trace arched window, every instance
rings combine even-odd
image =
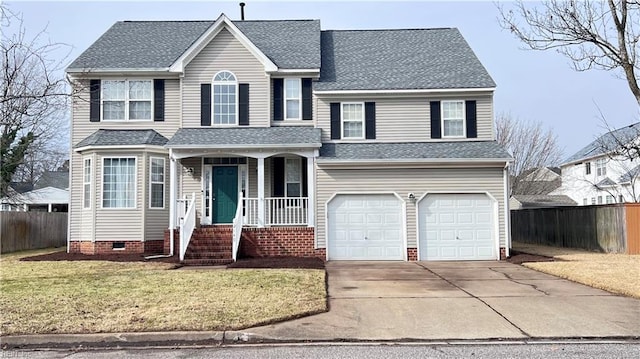
[[[237,80],[234,74],[228,71],[220,71],[213,77],[213,124],[218,125],[233,125],[237,123],[237,97],[238,99],[237,92],[238,89]]]

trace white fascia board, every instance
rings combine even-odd
[[[263,65],[266,72],[274,72],[278,70],[277,66],[259,49],[230,21],[223,12],[215,21],[213,25],[172,64],[168,71],[183,73],[186,65],[221,31],[225,25],[235,38],[239,40]]]
[[[129,150],[133,149],[146,150],[151,150],[158,151],[164,153],[168,152],[164,146],[152,145],[131,145],[127,146],[123,145],[100,145],[102,146],[88,145],[90,146],[85,146],[73,149],[75,152],[80,153],[89,150]]]
[[[70,68],[66,69],[66,73],[74,75],[87,75],[85,76],[96,74],[94,75],[104,74],[111,75],[134,74],[140,75],[141,74],[166,74],[170,72],[170,68],[165,68]]]
[[[513,161],[513,159],[498,158],[490,159],[475,159],[471,158],[467,159],[417,159],[413,158],[403,159],[378,159],[356,160],[342,159],[344,160],[332,160],[319,157],[316,161],[318,165],[329,166],[337,166],[370,165],[388,167],[395,165],[427,165],[431,164],[438,165],[443,165],[447,164],[456,165],[478,165],[485,166],[489,164],[494,164],[502,168],[507,164]]]
[[[165,148],[169,148],[175,150],[187,149],[190,150],[209,150],[214,149],[221,150],[234,149],[232,150],[245,149],[272,149],[295,148],[320,148],[322,143],[305,143],[303,144],[239,144],[217,145],[196,145],[198,144],[190,145],[181,145],[165,146]]]
[[[326,95],[362,95],[395,94],[423,94],[446,93],[469,92],[491,92],[495,91],[495,87],[490,88],[465,88],[443,89],[409,89],[391,90],[393,89],[385,90],[315,90],[314,93],[319,96]]]
[[[316,79],[320,78],[320,69],[279,69],[274,72],[270,72],[271,78],[284,78],[288,76],[293,76],[295,75],[304,77],[308,77]]]

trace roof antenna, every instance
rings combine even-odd
[[[241,11],[241,20],[243,21],[245,20],[244,9],[245,4],[244,2],[240,2],[239,4]]]

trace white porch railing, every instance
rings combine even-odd
[[[193,192],[190,200],[177,200],[180,201],[185,201],[187,209],[180,221],[180,261],[184,260],[185,253],[196,225],[196,203],[195,198],[196,194]],[[179,202],[179,207],[181,207]]]
[[[308,221],[308,197],[293,197],[275,198],[271,198],[265,198],[265,225],[307,225]],[[245,210],[244,211],[244,225],[258,226],[258,198],[246,198],[244,201]]]
[[[238,202],[237,209],[233,220],[233,224],[232,255],[232,259],[236,262],[242,232],[243,222],[243,200],[242,196],[243,196],[242,192],[239,192],[238,197]]]

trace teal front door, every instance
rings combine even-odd
[[[213,167],[213,174],[212,178],[213,184],[213,216],[212,221],[214,224],[219,223],[232,223],[236,210],[238,198],[238,168],[233,166],[222,166],[218,167]]]

